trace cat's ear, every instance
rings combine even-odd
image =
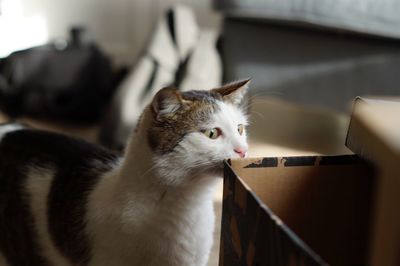
[[[212,90],[222,95],[224,101],[231,103],[238,106],[241,106],[245,100],[245,97],[248,91],[248,88],[251,80],[250,78],[248,79],[242,80],[235,82],[227,84],[219,88]]]
[[[178,89],[170,87],[166,87],[157,92],[157,93],[154,97],[151,105],[152,109],[152,110],[158,119],[164,115],[173,113],[179,109],[182,105],[183,100],[181,95]]]

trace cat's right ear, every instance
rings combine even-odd
[[[163,116],[167,114],[171,114],[178,110],[181,107],[182,103],[182,97],[178,89],[170,87],[166,87],[157,92],[157,93],[154,97],[151,105],[153,113],[154,113],[157,118],[161,118]]]
[[[219,88],[215,89],[213,89],[213,91],[218,93],[223,97],[224,101],[231,103],[237,106],[239,106],[243,105],[248,91],[248,87],[251,81],[250,77],[246,79],[231,83],[225,85]]]

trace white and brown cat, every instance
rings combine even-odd
[[[202,266],[207,263],[212,243],[214,226],[213,191],[217,176],[222,176],[222,159],[234,157],[245,157],[248,149],[245,128],[247,121],[243,104],[249,81],[245,80],[207,91],[194,91],[182,92],[169,88],[160,90],[143,113],[123,157],[119,157],[97,146],[64,136],[25,128],[17,124],[5,124],[0,127],[0,265],[24,266],[28,265],[41,266],[91,265],[95,266],[156,265]]]

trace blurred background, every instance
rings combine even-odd
[[[249,128],[250,156],[270,156],[320,154],[340,154],[351,153],[344,145],[353,99],[357,96],[399,96],[400,58],[400,2],[393,0],[327,0],[322,2],[318,0],[162,0],[68,0],[0,0],[0,109],[2,121],[17,119],[34,127],[68,134],[101,144],[111,149],[122,151],[141,111],[158,89],[172,85],[184,90],[213,88],[230,81],[251,77],[251,124]],[[210,265],[217,265],[219,230],[216,231],[216,245]]]
[[[194,0],[177,1],[171,0],[117,0],[112,2],[103,0],[93,0],[81,1],[75,0],[69,1],[55,0],[1,0],[1,22],[0,26],[1,38],[0,56],[6,56],[13,51],[43,44],[56,39],[68,37],[68,30],[75,26],[83,26],[88,30],[88,34],[111,56],[116,64],[124,64],[131,65],[143,49],[157,21],[165,12],[169,8],[176,4],[181,3],[193,9],[198,23],[201,27],[218,28],[221,22],[221,16],[211,8],[211,1],[205,0],[198,1]]]
[[[315,0],[300,1],[224,0],[149,0],[82,1],[18,0],[0,0],[0,108],[5,120],[17,118],[35,126],[72,133],[100,143],[113,149],[122,150],[140,112],[159,88],[173,84],[181,89],[206,89],[238,79],[252,77],[252,124],[250,128],[251,154],[258,156],[304,153],[348,153],[343,144],[352,100],[357,96],[399,95],[400,91],[397,84],[399,74],[400,3],[393,0],[326,1],[322,4]]]

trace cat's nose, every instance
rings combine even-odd
[[[242,148],[235,148],[234,150],[241,158],[245,158],[246,156],[247,150]]]

